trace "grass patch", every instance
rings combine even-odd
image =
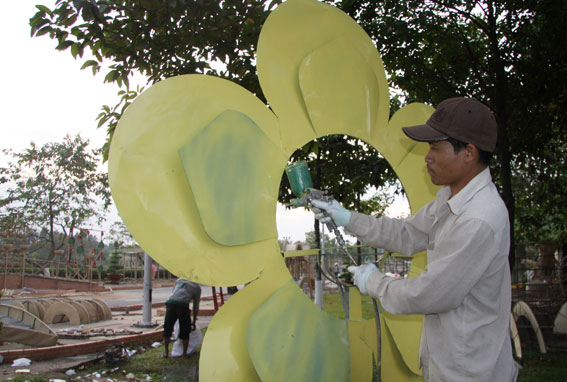
[[[549,352],[542,355],[536,347],[528,349],[523,348],[523,359],[518,362],[523,366],[519,373],[518,382],[537,382],[541,381],[552,382],[564,382],[567,378],[567,352]]]
[[[339,293],[328,293],[323,295],[323,311],[324,311],[338,318],[343,319],[345,318],[343,307],[340,297]],[[369,296],[362,296],[362,315],[365,320],[374,319],[375,315],[372,300]]]
[[[103,361],[98,362],[87,368],[82,370],[73,376],[73,380],[78,380],[79,375],[83,379],[91,380],[93,378],[99,381],[106,381],[109,379],[115,381],[123,381],[127,380],[126,376],[131,375],[135,378],[130,380],[145,381],[150,379],[152,381],[167,381],[178,382],[185,381],[189,382],[198,381],[198,373],[199,353],[194,353],[189,357],[163,358],[164,345],[154,348],[138,348],[137,353],[128,359],[115,364],[107,364]],[[173,342],[170,346],[170,353],[172,348]]]
[[[164,346],[162,345],[155,348],[137,346],[135,354],[128,359],[115,364],[108,364],[103,360],[94,362],[85,367],[75,368],[76,374],[70,377],[56,376],[53,372],[37,375],[17,375],[10,381],[15,382],[47,382],[51,379],[56,378],[71,381],[92,381],[96,380],[100,382],[115,381],[150,381],[155,382],[159,381],[176,382],[198,382],[198,369],[200,353],[194,353],[189,357],[163,358]],[[170,354],[173,347],[173,340],[170,346]],[[202,329],[202,333],[206,333],[206,329]]]
[[[48,381],[48,378],[44,376],[40,375],[35,376],[25,375],[18,375],[11,379],[12,382],[43,382]]]
[[[104,376],[113,379],[122,379],[129,374],[133,374],[136,379],[141,380],[145,380],[149,376],[152,381],[159,381],[163,380],[172,381],[198,381],[198,373],[199,353],[192,354],[190,357],[167,358],[163,358],[164,345],[155,348],[152,348],[141,354],[136,354],[126,361],[115,366],[111,365],[105,365],[103,362],[88,369],[81,375],[90,374],[99,371],[103,368],[109,372]]]
[[[103,361],[97,362],[87,368],[80,370],[76,370],[77,374],[65,379],[71,381],[77,381],[81,380],[88,381],[141,381],[194,382],[198,381],[198,375],[199,353],[194,353],[189,357],[167,358],[163,358],[164,345],[150,349],[142,353],[136,353],[126,361],[113,365],[108,365]],[[17,375],[10,381],[15,382],[47,382],[54,377],[50,372],[43,375]],[[133,375],[134,379],[126,378],[129,374]],[[142,351],[142,348],[138,348],[138,352]],[[63,377],[56,377],[60,379]]]

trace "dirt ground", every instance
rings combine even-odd
[[[144,333],[161,329],[163,325],[164,313],[164,307],[153,307],[151,315],[152,327],[143,327],[139,326],[143,321],[142,310],[120,311],[112,310],[112,319],[108,320],[74,326],[67,322],[49,325],[60,337],[57,343],[61,345],[75,344],[93,341],[100,341],[122,335]],[[18,370],[29,370],[30,375],[51,373],[65,377],[63,373],[67,370],[79,367],[101,358],[103,354],[93,353],[68,357],[64,357],[42,361],[32,361],[29,366],[15,367],[10,363],[0,363],[0,380],[6,380],[15,375]],[[43,291],[37,294],[38,298],[54,297],[83,298],[96,298],[102,300],[110,307],[114,309],[130,305],[133,301],[137,304],[143,304],[143,290],[115,290],[110,292],[90,293],[64,293],[58,292],[51,296]],[[164,302],[172,288],[168,287],[157,290],[152,302]],[[26,349],[32,347],[14,343],[5,343],[0,346],[0,351]],[[212,319],[210,315],[199,315],[197,322],[198,329],[206,328]],[[200,310],[213,309],[213,301],[207,298],[205,291],[205,299],[201,299]],[[33,294],[26,293],[25,298],[34,298]],[[13,293],[12,299],[22,297]],[[10,300],[2,299],[1,303],[9,303]],[[75,333],[79,338],[71,338]]]

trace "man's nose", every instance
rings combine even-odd
[[[424,159],[427,164],[430,164],[432,161],[431,155],[429,154],[431,154],[431,150],[429,150]]]

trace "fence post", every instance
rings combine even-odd
[[[22,254],[22,266],[21,283],[21,287],[23,290],[24,286],[25,268],[25,259],[26,255],[24,251]]]

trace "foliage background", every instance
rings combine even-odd
[[[560,0],[482,0],[387,0],[375,1],[353,0],[327,0],[342,9],[357,21],[373,39],[383,59],[393,93],[392,111],[414,100],[435,105],[445,98],[456,96],[473,96],[487,104],[495,113],[499,126],[499,142],[492,173],[507,206],[513,228],[511,239],[565,242],[567,202],[564,161],[566,135],[565,116],[567,97],[567,68],[565,23],[567,19],[567,2]],[[245,87],[264,100],[255,72],[254,51],[260,29],[268,14],[281,1],[229,0],[221,2],[198,0],[146,0],[133,2],[125,0],[61,0],[54,7],[38,6],[38,12],[29,20],[33,36],[48,36],[56,42],[56,50],[66,50],[95,74],[103,72],[104,81],[118,84],[122,98],[115,106],[104,106],[99,117],[99,126],[106,126],[108,133],[106,152],[118,119],[128,105],[142,89],[130,89],[129,79],[136,71],[147,77],[148,85],[171,76],[189,73],[202,73],[227,78]],[[345,190],[338,175],[330,187],[332,193],[349,205],[356,205],[359,188]],[[382,168],[381,175],[387,178],[389,172]],[[285,201],[285,189],[279,194]]]

